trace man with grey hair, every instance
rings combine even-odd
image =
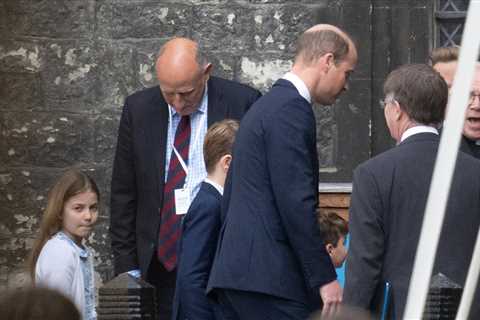
[[[347,81],[357,62],[357,51],[350,37],[340,29],[330,25],[317,25],[306,31],[299,39],[297,52],[292,70],[274,84],[270,92],[256,102],[243,120],[235,142],[232,161],[224,195],[224,221],[215,258],[207,288],[218,301],[222,313],[232,319],[304,319],[323,302],[326,313],[341,301],[342,291],[336,279],[336,273],[329,256],[325,249],[317,220],[319,170],[316,143],[316,124],[312,106],[313,102],[325,105],[332,104],[341,93],[348,88]]]
[[[177,260],[176,243],[181,234],[180,224],[182,216],[197,193],[200,183],[206,176],[202,148],[207,127],[217,121],[227,118],[240,119],[250,106],[261,95],[258,91],[241,84],[211,76],[212,64],[208,63],[196,42],[185,38],[174,38],[163,45],[156,62],[156,69],[159,86],[145,89],[135,93],[126,99],[121,118],[112,175],[110,232],[116,274],[128,272],[144,279],[156,286],[160,318],[170,319],[175,282]]]
[[[429,66],[421,64],[401,66],[390,73],[384,85],[384,115],[391,135],[397,142],[397,146],[359,165],[354,172],[349,226],[350,234],[350,246],[346,264],[346,282],[344,292],[345,303],[378,313],[385,298],[383,294],[386,283],[390,283],[391,291],[387,319],[402,319],[427,199],[439,143],[438,128],[443,121],[448,97],[447,84],[437,72]],[[445,219],[438,247],[433,274],[442,273],[460,285],[464,284],[480,222],[480,161],[460,151],[457,158],[455,174],[452,181]]]

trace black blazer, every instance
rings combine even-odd
[[[116,274],[140,268],[143,278],[147,278],[147,272],[154,252],[157,246],[165,176],[165,161],[168,120],[168,111],[167,104],[163,98],[159,87],[153,87],[138,92],[126,98],[120,122],[116,152],[114,160],[111,187],[111,208],[110,233],[114,258],[114,265]],[[226,118],[241,119],[250,106],[260,95],[259,91],[235,82],[215,77],[211,77],[208,82],[208,107],[207,120],[209,126],[213,123]]]
[[[211,184],[203,182],[197,195],[193,201],[183,221],[182,230],[182,237],[179,248],[179,263],[177,271],[176,289],[174,299],[172,320],[183,319],[214,320],[215,318],[213,309],[206,296],[206,292],[207,283],[216,249],[217,241],[221,226],[220,211],[220,207],[222,196]]]
[[[312,310],[318,307],[320,302],[319,287],[337,278],[329,256],[325,250],[315,214],[317,205],[319,171],[316,144],[315,117],[311,106],[289,81],[281,79],[277,81],[269,93],[257,101],[244,118],[235,142],[232,162],[226,184],[223,207],[226,211],[215,258],[207,289],[224,288],[261,293],[309,304]]]
[[[480,145],[478,145],[473,141],[469,139],[462,135],[462,137],[460,145],[460,150],[468,154],[469,154],[478,159],[480,159]]]
[[[390,282],[392,287],[390,315],[398,319],[402,318],[414,260],[439,142],[439,136],[431,133],[421,133],[409,137],[396,147],[373,158],[360,165],[354,172],[353,188],[349,223],[351,238],[349,251],[346,264],[346,281],[343,302],[375,311],[379,310],[385,281]],[[441,272],[460,285],[464,284],[480,222],[480,161],[460,151],[458,156],[445,218],[436,258],[433,275]]]

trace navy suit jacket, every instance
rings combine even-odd
[[[318,182],[319,170],[316,145],[316,124],[311,104],[303,98],[289,81],[281,79],[276,82],[270,92],[256,102],[243,119],[234,144],[233,157],[226,184],[222,207],[226,210],[207,290],[222,288],[262,293],[303,303],[314,309],[320,306],[319,287],[336,279],[336,273],[323,244],[323,239],[317,223],[316,212],[318,201]]]
[[[384,282],[391,282],[391,291],[390,318],[402,319],[412,270],[438,147],[439,136],[431,133],[419,133],[406,139],[396,147],[377,156],[360,165],[354,172],[353,187],[349,221],[350,245],[346,265],[346,279],[343,302],[378,312],[381,306]],[[459,151],[444,223],[437,252],[433,274],[442,273],[460,285],[464,284],[480,222],[480,161]],[[475,320],[480,316],[478,303],[474,303],[472,308]]]
[[[211,184],[203,182],[197,195],[193,201],[183,221],[182,236],[179,248],[179,263],[177,271],[176,291],[174,299],[172,320],[183,319],[213,320],[215,318],[212,307],[206,296],[206,287],[216,249],[217,241],[221,226],[220,209],[222,195]]]
[[[116,274],[139,268],[144,279],[148,278],[147,272],[154,252],[157,246],[160,221],[160,211],[163,201],[163,192],[165,177],[166,146],[168,123],[168,107],[158,86],[137,92],[127,98],[123,110],[119,126],[117,146],[114,160],[111,187],[111,203],[110,234]],[[240,120],[244,114],[253,103],[260,96],[260,92],[250,87],[231,81],[211,76],[208,82],[208,105],[207,118],[208,126],[223,119],[228,118]]]

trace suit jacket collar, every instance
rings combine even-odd
[[[438,143],[440,138],[438,134],[427,132],[421,132],[423,133],[418,133],[411,136],[407,138],[399,144],[397,145],[403,145],[416,142],[423,141],[429,141],[436,142]]]
[[[151,151],[151,156],[153,157],[154,169],[158,176],[157,180],[159,185],[163,185],[165,178],[165,174],[164,170],[166,158],[166,149],[168,129],[168,105],[162,95],[159,87],[156,87],[150,100],[148,106],[148,117],[149,124],[146,129],[146,134],[147,144]],[[156,188],[160,191],[160,200],[163,196],[163,188]]]
[[[220,87],[220,79],[215,77],[211,77],[208,81],[208,99],[207,120],[208,126],[227,117],[227,105],[223,102],[224,98],[223,93]]]
[[[204,188],[206,192],[207,192],[214,196],[219,200],[223,199],[221,194],[214,186],[207,182],[203,181],[202,184],[202,188]]]
[[[289,81],[285,79],[281,78],[280,77],[273,85],[273,87],[279,86],[282,87],[287,87],[293,89],[299,95],[300,95],[297,90],[295,86]]]

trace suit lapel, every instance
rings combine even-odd
[[[148,122],[146,139],[148,139],[147,144],[147,155],[153,158],[154,169],[158,176],[157,180],[160,199],[162,199],[163,193],[163,187],[165,179],[165,174],[164,169],[165,165],[168,122],[168,106],[167,104],[161,95],[160,90],[157,90],[150,101],[149,106],[147,124]]]
[[[227,107],[223,101],[223,93],[217,87],[217,80],[215,77],[211,77],[208,81],[208,101],[207,118],[208,128],[214,123],[221,120],[225,119],[227,117],[228,113]]]

